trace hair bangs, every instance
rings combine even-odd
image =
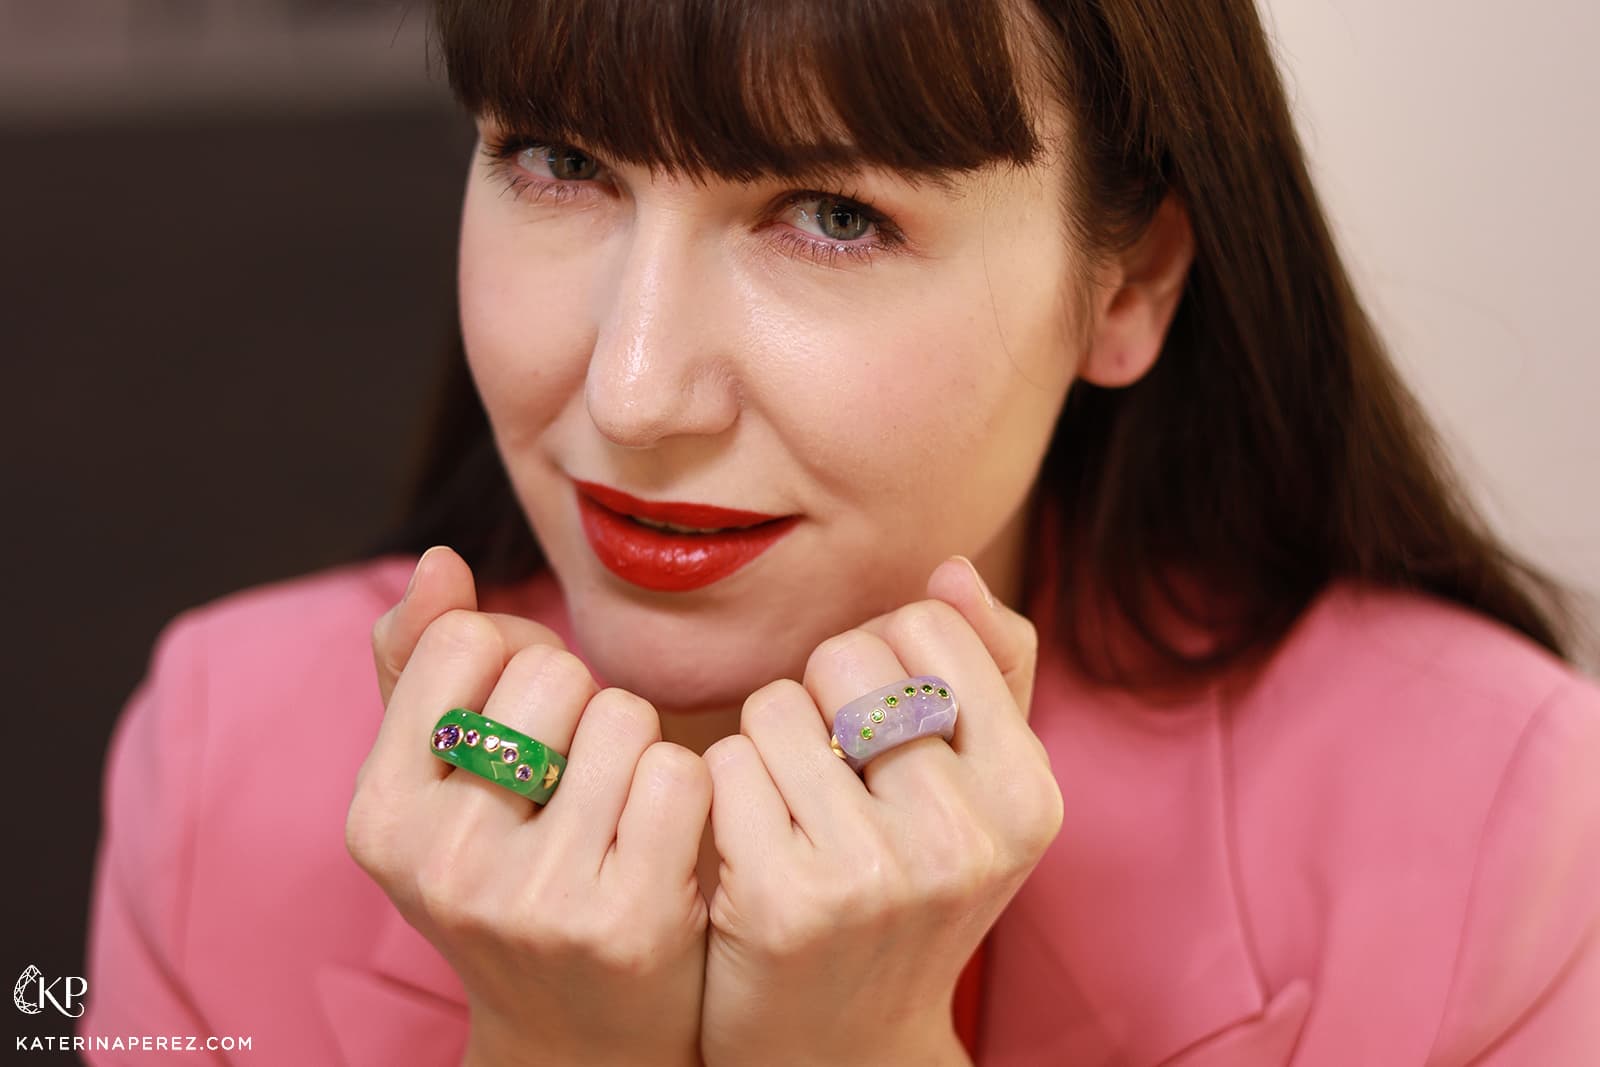
[[[768,176],[791,180],[875,165],[948,186],[946,175],[1000,162],[1028,165],[1042,150],[1024,102],[1013,45],[999,3],[927,3],[915,0],[435,0],[435,26],[453,95],[463,107],[519,133],[579,147],[613,160],[692,176],[748,181]]]

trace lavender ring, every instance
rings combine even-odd
[[[954,693],[943,680],[935,676],[923,675],[908,678],[870,691],[848,702],[835,715],[831,749],[859,774],[867,762],[889,750],[919,737],[938,736],[948,741],[953,739],[958,706]]]

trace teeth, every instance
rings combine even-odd
[[[719,532],[730,529],[742,529],[748,527],[734,527],[710,529],[702,529],[689,527],[647,519],[637,516],[629,516],[638,522],[649,527],[675,532],[694,534],[701,534]]]

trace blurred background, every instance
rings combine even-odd
[[[99,822],[98,777],[111,725],[144,670],[156,631],[178,611],[248,585],[304,573],[351,557],[389,518],[410,465],[439,350],[455,327],[453,291],[456,214],[474,136],[426,54],[426,0],[0,0],[0,346],[8,379],[2,495],[8,501],[6,679],[28,740],[8,774],[8,899],[5,967],[81,976],[89,880]],[[1322,192],[1352,268],[1402,367],[1449,438],[1481,504],[1517,548],[1586,592],[1600,592],[1600,443],[1593,412],[1600,390],[1600,330],[1592,305],[1600,213],[1589,187],[1600,159],[1592,135],[1600,78],[1586,51],[1600,33],[1600,8],[1569,1],[1518,9],[1448,0],[1269,0],[1265,8]]]

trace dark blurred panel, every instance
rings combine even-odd
[[[305,573],[349,556],[377,531],[396,505],[442,345],[456,327],[453,296],[457,213],[472,145],[472,126],[436,92],[330,100],[326,108],[274,107],[265,95],[248,106],[199,108],[83,110],[0,126],[0,345],[7,381],[0,442],[4,449],[6,683],[22,743],[7,775],[8,932],[5,962],[14,975],[31,962],[50,975],[81,974],[89,881],[99,822],[99,773],[111,724],[143,672],[158,628],[183,608],[258,582]],[[18,1034],[66,1032],[62,1022],[18,1017]]]

